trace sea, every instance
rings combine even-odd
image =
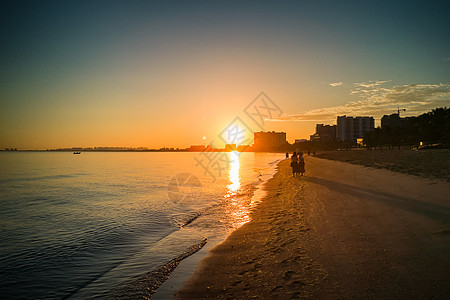
[[[133,281],[186,252],[190,247],[204,241],[216,243],[226,238],[229,233],[250,221],[250,214],[264,195],[263,183],[273,176],[278,162],[285,157],[281,154],[243,152],[209,153],[215,157],[207,157],[205,153],[177,152],[84,152],[77,154],[66,152],[0,152],[0,299],[73,299],[106,298]]]

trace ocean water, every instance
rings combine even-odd
[[[256,203],[262,183],[273,175],[277,162],[284,157],[279,154],[249,153],[226,153],[229,163],[227,168],[222,170],[210,168],[210,175],[195,161],[202,156],[198,153],[117,153],[85,152],[80,155],[63,152],[1,152],[0,157],[0,278],[0,295],[2,299],[56,299],[69,298],[78,299],[108,296],[113,290],[119,289],[132,279],[152,270],[183,253],[188,248],[206,238],[211,239],[223,238],[230,232],[250,220],[249,213]]]

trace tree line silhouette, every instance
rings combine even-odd
[[[367,133],[364,137],[364,144],[368,147],[391,146],[402,146],[406,145],[415,146],[419,146],[421,142],[424,144],[439,144],[440,147],[446,148],[450,148],[450,108],[443,107],[445,108],[437,108],[416,117],[404,118],[399,126],[387,126],[379,127]]]

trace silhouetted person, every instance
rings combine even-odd
[[[298,166],[298,173],[302,174],[301,175],[302,177],[305,172],[305,164],[304,160],[303,155],[302,153],[299,153]]]
[[[295,152],[293,152],[293,154],[291,158],[291,165],[292,169],[293,177],[295,176],[298,170],[298,160],[297,153]]]
[[[286,159],[290,158],[289,157],[289,153],[287,151],[286,153]]]

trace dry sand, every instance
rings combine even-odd
[[[370,167],[380,168],[402,173],[410,174],[422,177],[447,180],[450,183],[450,149],[433,149],[416,151],[406,150],[388,150],[374,150],[370,151],[364,150],[342,151],[331,151],[319,154],[316,157],[358,164]]]
[[[268,195],[251,215],[252,221],[235,231],[222,243],[213,249],[200,264],[194,275],[176,295],[178,299],[202,299],[206,298],[229,299],[269,299],[316,298],[323,299],[362,298],[375,299],[384,298],[447,299],[450,294],[450,184],[443,181],[433,181],[412,176],[340,162],[306,157],[306,177],[292,178],[288,160],[281,162],[278,173],[267,183]]]

